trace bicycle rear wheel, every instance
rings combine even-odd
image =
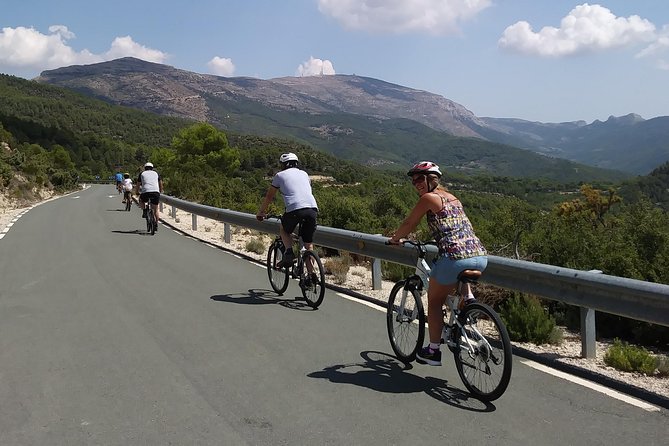
[[[406,363],[414,361],[418,350],[422,347],[425,334],[425,313],[419,292],[413,289],[409,290],[404,289],[405,281],[403,280],[396,283],[390,294],[387,306],[387,332],[391,346],[398,359]]]
[[[462,325],[462,329],[456,328],[455,338],[461,346],[454,351],[456,367],[459,375],[467,389],[477,398],[484,401],[492,401],[499,398],[505,391],[509,383],[512,369],[512,349],[510,339],[506,329],[500,318],[494,310],[486,304],[478,303],[473,303],[466,306],[458,318]]]
[[[126,198],[126,211],[130,211],[131,209],[132,199],[130,198]]]
[[[155,233],[155,216],[152,209],[149,207],[147,210],[147,218],[146,216],[147,224],[147,232],[148,232],[152,235],[156,234]]]
[[[324,270],[321,260],[313,251],[308,250],[303,253],[302,260],[302,269],[299,284],[304,298],[309,306],[316,308],[321,304],[324,298],[325,289]],[[313,273],[309,273],[307,265],[311,265]]]
[[[276,266],[283,258],[283,253],[282,251],[283,243],[277,240],[278,241],[273,242],[268,251],[267,259],[266,263],[269,281],[272,288],[275,292],[281,295],[285,292],[288,286],[289,272],[288,267],[280,268]]]

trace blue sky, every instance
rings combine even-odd
[[[0,72],[30,79],[47,69],[99,62],[129,55],[195,72],[228,76],[249,76],[264,79],[287,76],[330,74],[357,74],[439,94],[466,107],[478,116],[509,117],[546,122],[605,119],[636,112],[646,119],[669,115],[669,0],[604,0],[593,3],[564,0],[196,0],[189,1],[147,0],[100,2],[88,0],[4,0],[0,12]]]

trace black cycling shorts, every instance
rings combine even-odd
[[[317,219],[318,211],[314,208],[304,208],[286,213],[282,216],[282,226],[286,232],[291,233],[294,231],[298,223],[302,222],[300,234],[298,234],[302,239],[304,243],[313,243],[313,235],[317,226]]]
[[[153,205],[157,205],[159,204],[160,194],[159,192],[146,192],[140,194],[140,201],[143,203],[149,202]]]

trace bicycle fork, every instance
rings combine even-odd
[[[399,304],[396,318],[397,322],[404,323],[409,323],[418,319],[418,308],[414,307],[410,313],[407,313],[406,308],[407,297],[412,290],[416,290],[422,299],[423,289],[423,283],[419,276],[415,275],[407,279],[402,289],[400,302]]]

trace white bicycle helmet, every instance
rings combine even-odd
[[[407,173],[408,176],[412,176],[418,174],[434,174],[441,178],[442,174],[440,170],[438,165],[432,162],[428,161],[422,161],[415,164]]]
[[[285,153],[280,156],[280,160],[278,160],[282,163],[294,162],[298,162],[299,161],[297,156],[293,153]]]
[[[148,163],[145,163],[144,167],[147,168],[152,168],[155,166],[150,162],[146,162]]]

